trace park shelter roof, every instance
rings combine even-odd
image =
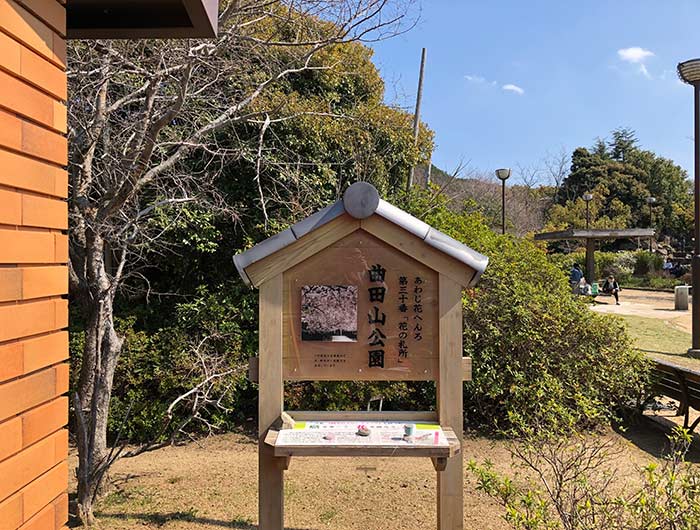
[[[219,0],[69,0],[66,4],[67,28],[67,37],[75,39],[94,38],[100,39],[129,38],[168,38],[213,37],[217,35],[218,8]]]
[[[651,237],[655,235],[654,229],[646,228],[635,228],[633,229],[570,229],[562,231],[540,233],[535,235],[535,240],[546,240],[550,241],[580,239],[619,239],[641,237]]]
[[[357,220],[363,220],[378,216],[421,240],[430,247],[466,266],[474,271],[468,281],[462,283],[466,286],[475,286],[488,263],[488,258],[380,198],[378,192],[371,184],[364,182],[357,182],[347,189],[342,199],[299,222],[287,229],[234,256],[234,262],[241,277],[247,285],[254,286],[258,284],[246,270],[252,265],[288,247],[305,236],[315,233],[346,214]],[[305,240],[314,240],[311,236]]]

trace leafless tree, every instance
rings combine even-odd
[[[73,399],[79,452],[78,491],[79,515],[85,525],[94,524],[93,504],[100,493],[108,467],[115,458],[107,444],[107,419],[114,375],[124,340],[115,327],[114,300],[130,279],[142,277],[149,253],[174,251],[166,245],[164,236],[185,208],[197,208],[236,218],[236,212],[228,208],[213,186],[223,166],[235,159],[261,160],[263,140],[270,123],[293,118],[283,99],[266,96],[286,78],[340,67],[320,60],[322,50],[347,43],[387,38],[406,28],[406,4],[397,0],[231,0],[221,5],[218,40],[144,41],[82,41],[71,44],[69,80],[70,86],[70,283],[72,299],[80,304],[85,318],[85,345],[82,355],[77,392]],[[260,131],[256,142],[239,140],[232,131],[233,124],[247,124]],[[259,206],[265,211],[267,201],[257,172]],[[335,116],[333,108],[325,114]]]
[[[549,204],[549,197],[543,193],[543,171],[537,165],[527,165],[517,164],[514,174],[514,183],[509,189],[509,203],[508,212],[515,234],[521,236],[539,230],[544,226],[545,210]]]
[[[535,474],[564,529],[568,530],[599,529],[619,519],[619,515],[609,509],[607,500],[617,471],[609,466],[610,459],[621,454],[621,450],[609,439],[604,439],[593,436],[579,436],[574,439],[558,438],[546,442],[514,444],[511,450],[520,463]]]
[[[571,162],[571,154],[562,146],[560,150],[545,157],[543,161],[545,172],[551,184],[554,188],[553,202],[557,204],[559,197],[559,193],[562,183],[569,173]]]
[[[488,223],[492,226],[500,228],[501,218],[501,182],[493,175],[460,166],[459,172],[449,178],[437,177],[434,182],[440,187],[440,192],[450,197],[452,208],[477,211],[482,214]],[[541,171],[537,168],[519,166],[512,178],[513,184],[506,187],[506,207],[508,231],[520,236],[541,229],[544,223],[544,215],[548,202],[541,186]]]

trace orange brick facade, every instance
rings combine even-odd
[[[68,291],[67,185],[66,42],[65,0],[0,0],[0,530],[53,530],[65,528],[68,517],[67,483],[68,355],[68,309],[66,295]]]

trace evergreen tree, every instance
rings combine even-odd
[[[691,186],[686,172],[672,161],[639,147],[635,132],[628,128],[620,128],[612,131],[610,140],[597,139],[590,149],[580,147],[574,150],[570,172],[563,182],[549,216],[550,228],[580,227],[585,221],[585,206],[581,197],[586,193],[594,193],[595,213],[592,217],[592,227],[619,228],[649,227],[651,222],[647,197],[656,197],[656,202],[652,208],[653,226],[659,235],[669,235],[677,239],[685,238],[690,231],[692,218],[689,214],[692,208]],[[583,204],[584,218],[581,217],[581,206],[578,201]]]

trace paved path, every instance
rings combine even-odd
[[[592,309],[597,312],[624,315],[630,315],[658,319],[666,321],[675,328],[690,333],[691,329],[691,311],[674,311],[674,297],[673,293],[624,289],[620,294],[620,306],[615,306],[613,297],[602,296],[598,297]]]

